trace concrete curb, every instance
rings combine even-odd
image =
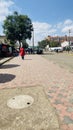
[[[0,62],[0,66],[12,59],[15,57],[11,57],[7,59],[4,59],[2,62],[1,64]]]

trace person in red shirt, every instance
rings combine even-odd
[[[25,50],[23,46],[22,48],[21,46],[20,51],[19,53],[23,60],[24,60]]]

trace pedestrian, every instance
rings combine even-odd
[[[25,51],[24,47],[21,47],[20,50],[19,55],[20,53],[21,58],[24,60]]]
[[[58,49],[56,49],[57,54],[58,53]]]

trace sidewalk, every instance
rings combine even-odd
[[[2,65],[13,58],[14,57],[7,57],[3,58],[0,58],[0,67]]]
[[[36,88],[38,87],[42,87],[47,95],[52,107],[55,109],[55,113],[59,119],[59,123],[60,127],[61,130],[73,130],[73,73],[71,73],[67,70],[63,68],[61,68],[56,64],[55,64],[51,61],[49,61],[44,58],[40,55],[26,55],[25,58],[25,60],[21,60],[21,58],[20,57],[16,57],[11,60],[0,67],[1,76],[0,77],[0,89],[9,89],[7,90],[11,92],[12,88],[28,88],[28,87],[32,89],[32,87]],[[52,130],[58,130],[56,129],[49,129]],[[2,130],[4,130],[3,128]],[[22,128],[21,130],[23,130]],[[35,130],[34,128],[33,130]],[[35,94],[35,91],[34,92]]]

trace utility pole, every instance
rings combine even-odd
[[[69,28],[69,47],[70,45],[70,36],[71,30]]]
[[[33,29],[32,38],[32,42],[33,52],[34,54],[34,27]]]

